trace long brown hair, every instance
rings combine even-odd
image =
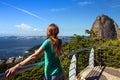
[[[47,29],[47,39],[50,39],[51,40],[54,47],[54,51],[55,51],[57,57],[59,54],[59,40],[57,36],[59,32],[59,29],[57,25],[55,24],[50,24]]]

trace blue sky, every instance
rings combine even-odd
[[[46,35],[46,30],[47,26],[51,23],[55,23],[59,26],[60,30],[60,36],[71,36],[75,34],[82,35],[88,35],[84,33],[86,29],[90,30],[94,21],[95,21],[96,17],[102,14],[108,15],[110,17],[115,20],[119,27],[120,25],[120,0],[0,0],[0,36],[41,36]]]

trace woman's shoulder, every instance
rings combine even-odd
[[[44,43],[48,43],[52,41],[50,39],[46,39],[44,42]]]
[[[51,41],[48,39],[46,39],[42,44],[42,46],[44,46],[48,45]]]
[[[45,39],[44,43],[45,42],[48,42],[52,40],[48,39]]]

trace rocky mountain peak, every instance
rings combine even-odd
[[[98,16],[92,26],[92,29],[91,29],[94,33],[94,35],[91,34],[91,36],[93,36],[98,39],[120,39],[120,30],[116,22],[108,16],[103,14],[103,15]]]

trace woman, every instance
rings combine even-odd
[[[7,70],[6,71],[6,77],[8,77],[12,76],[16,72],[18,68],[24,65],[30,61],[36,59],[37,56],[43,52],[44,52],[45,65],[44,72],[45,77],[44,80],[63,80],[63,73],[59,58],[61,51],[61,42],[60,38],[59,40],[57,36],[59,32],[59,29],[57,25],[55,24],[50,24],[47,29],[47,38],[43,43],[39,49],[33,54],[27,58],[23,61],[11,68]]]

